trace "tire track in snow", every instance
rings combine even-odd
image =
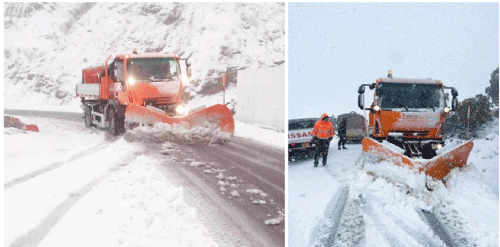
[[[329,220],[330,221],[332,225],[328,230],[328,236],[326,240],[325,241],[325,246],[333,246],[337,233],[337,232],[343,212],[347,201],[349,192],[349,188],[348,186],[344,186],[338,199],[334,209],[332,211],[328,216]]]
[[[444,245],[444,243],[434,240],[436,239],[430,238],[423,233],[416,230],[405,222],[389,212],[388,211],[388,215],[390,215],[394,223],[398,226],[410,236],[414,238],[421,246],[440,246]]]
[[[121,164],[112,167],[98,177],[94,179],[85,185],[78,191],[69,195],[69,196],[65,201],[61,203],[54,209],[34,228],[19,237],[11,243],[10,247],[25,247],[37,246],[52,229],[76,203],[88,193],[92,190],[92,188],[102,182],[113,173],[119,170],[123,165]],[[133,157],[126,160],[124,164],[127,164],[136,157]]]
[[[405,246],[412,247],[412,245],[407,243],[403,241],[398,237],[401,234],[398,234],[397,228],[393,222],[387,219],[384,215],[380,215],[380,213],[372,207],[371,203],[362,198],[362,206],[360,207],[365,214],[369,217],[374,225],[375,225],[377,230],[381,233],[384,239],[388,242],[390,246],[398,246],[402,247]]]
[[[340,177],[341,183],[346,183],[343,187],[340,195],[334,208],[328,216],[328,224],[332,227],[326,226],[327,235],[326,239],[319,239],[323,246],[335,246],[342,242],[342,246],[357,246],[364,238],[365,225],[363,217],[360,213],[359,205],[359,201],[356,202],[348,197],[349,193],[348,179]],[[337,180],[339,177],[333,170],[330,166],[326,166],[325,169],[331,177]]]
[[[108,144],[109,143],[105,142],[77,153],[73,155],[67,160],[62,162],[58,162],[53,164],[31,172],[20,177],[14,179],[9,182],[4,184],[4,190],[7,189],[36,177],[47,172],[54,170],[66,164],[76,160],[93,154],[97,151],[102,150],[102,147]]]
[[[435,234],[445,243],[447,247],[455,247],[457,246],[446,229],[444,227],[442,223],[436,216],[433,212],[428,211],[424,210],[420,210],[421,214],[423,215],[426,220],[427,224],[430,226],[434,233]]]

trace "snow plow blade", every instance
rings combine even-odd
[[[412,169],[417,169],[419,173],[423,171],[427,175],[435,178],[439,180],[443,179],[454,167],[462,167],[467,164],[468,157],[473,147],[473,142],[469,141],[458,146],[429,160],[413,160],[403,154],[397,152],[389,147],[385,146],[377,141],[370,138],[363,138],[362,143],[363,151],[376,156],[384,160],[390,161],[397,165],[403,166],[407,166]]]
[[[187,115],[180,117],[171,117],[157,110],[132,104],[127,106],[125,114],[127,121],[135,122],[149,125],[153,125],[159,122],[166,123],[171,125],[176,124],[180,124],[184,126],[188,129],[198,126],[217,128],[226,133],[233,135],[235,127],[233,117],[231,112],[227,106],[220,104],[192,112]]]

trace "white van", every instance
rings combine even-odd
[[[295,119],[289,120],[288,127],[288,144],[289,158],[300,153],[305,153],[307,156],[314,148],[314,144],[312,144],[312,136],[313,138],[312,132],[314,125],[320,118],[305,118],[303,119]]]

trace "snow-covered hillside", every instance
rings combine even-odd
[[[79,111],[79,101],[75,96],[75,84],[81,83],[81,69],[87,67],[101,65],[109,55],[130,53],[134,47],[140,52],[175,52],[190,59],[193,71],[191,81],[186,87],[186,91],[195,98],[213,93],[220,89],[215,86],[228,66],[240,69],[275,66],[285,62],[285,3],[87,3],[4,3],[4,70],[5,108],[44,109],[58,107]],[[234,100],[236,94],[230,92],[228,101]]]
[[[309,158],[298,158],[291,161],[288,167],[288,200],[289,204],[288,217],[288,246],[499,246],[499,169],[499,125],[498,118],[493,118],[479,134],[480,138],[474,140],[474,147],[469,157],[467,167],[453,169],[444,182],[430,180],[425,175],[416,173],[408,168],[400,167],[385,161],[377,163],[363,158],[361,144],[346,145],[348,150],[337,150],[337,139],[333,140],[330,146],[327,166],[313,167],[313,160]],[[439,235],[435,229],[437,223],[445,232]],[[427,187],[433,188],[430,192]]]

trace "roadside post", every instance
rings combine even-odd
[[[468,106],[467,122],[467,140],[469,140],[469,130],[470,114],[470,106]]]
[[[223,76],[222,82],[223,88],[223,103],[225,106],[225,88],[227,77],[227,70],[226,72]]]

